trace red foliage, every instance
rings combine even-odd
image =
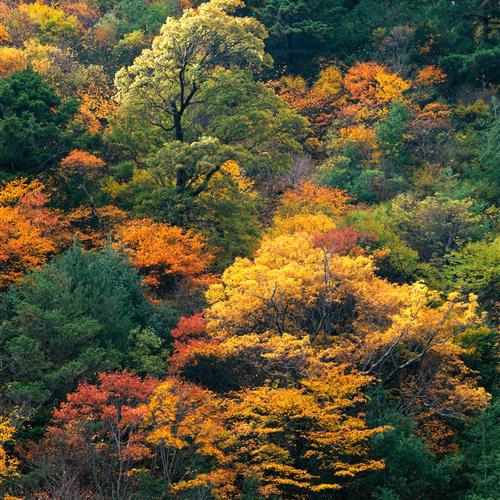
[[[329,252],[344,256],[349,255],[359,255],[363,253],[363,249],[360,245],[375,241],[378,239],[375,234],[366,232],[361,232],[354,228],[350,227],[344,227],[346,228],[334,229],[329,231],[315,236],[313,242],[315,246],[324,248]]]
[[[204,318],[202,313],[198,313],[189,317],[181,317],[177,326],[177,327],[172,330],[171,334],[173,338],[180,340],[185,340],[189,338],[194,338],[199,337],[206,332],[206,322]]]

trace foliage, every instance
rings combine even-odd
[[[5,171],[14,172],[37,172],[49,168],[69,150],[75,138],[74,133],[67,129],[68,122],[77,110],[77,101],[73,99],[62,102],[55,90],[47,85],[40,76],[30,69],[14,73],[0,82],[0,168]]]
[[[5,478],[15,474],[18,463],[16,460],[9,455],[5,448],[5,444],[12,440],[15,430],[11,422],[3,416],[0,422],[0,485]]]
[[[117,231],[117,248],[123,247],[131,254],[131,262],[137,267],[144,270],[146,275],[145,280],[150,286],[171,288],[179,285],[178,281],[183,280],[190,286],[202,285],[207,278],[206,274],[213,258],[205,249],[203,239],[198,235],[184,231],[179,227],[153,222],[146,219],[129,222]]]
[[[498,3],[487,0],[399,0],[85,0],[0,0],[0,498],[233,499],[492,499],[498,496],[498,170]]]
[[[133,342],[139,340],[131,334],[133,328],[149,326],[155,330],[155,336],[163,335],[161,313],[144,298],[136,271],[127,263],[125,259],[108,248],[100,252],[86,252],[76,246],[46,267],[32,273],[10,291],[5,300],[0,338],[2,365],[6,367],[1,378],[4,404],[10,403],[20,407],[26,418],[47,401],[63,398],[66,392],[73,389],[77,381],[83,376],[92,377],[99,369],[120,367],[126,364],[125,353],[134,348]],[[150,345],[150,355],[158,351],[158,346]]]
[[[44,187],[39,181],[30,181],[22,178],[5,184],[0,191],[0,266],[1,272],[0,287],[4,288],[21,278],[26,271],[39,267],[46,262],[49,255],[55,252],[64,238],[63,234],[65,227],[59,213],[46,207],[50,199],[44,192]]]
[[[265,29],[255,20],[247,17],[239,18],[229,14],[241,5],[238,0],[221,0],[202,4],[198,10],[187,9],[179,19],[169,18],[162,28],[161,33],[154,41],[152,48],[144,51],[127,70],[123,69],[116,76],[119,101],[133,113],[147,123],[164,138],[168,138],[170,129],[175,133],[175,139],[182,141],[185,135],[183,122],[184,114],[192,104],[199,91],[203,89],[215,69],[220,66],[228,68],[258,68],[264,61],[264,45]],[[159,116],[158,110],[163,111]]]

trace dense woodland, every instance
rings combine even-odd
[[[0,497],[7,500],[168,499],[338,499],[411,500],[438,499],[496,500],[500,493],[500,439],[497,362],[500,274],[499,199],[500,195],[499,8],[494,0],[247,0],[80,0],[0,0]]]

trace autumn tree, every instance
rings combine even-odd
[[[346,374],[345,367],[328,367],[322,374],[312,374],[300,382],[297,387],[261,387],[245,390],[235,395],[228,408],[230,427],[235,436],[230,440],[230,448],[237,458],[235,466],[241,480],[256,483],[255,492],[266,498],[276,495],[291,496],[301,494],[313,495],[330,494],[341,489],[344,481],[364,472],[383,468],[383,462],[366,458],[366,446],[369,438],[381,432],[384,428],[368,428],[361,415],[353,410],[365,400],[360,391],[371,379],[355,373]]]
[[[0,76],[5,77],[16,71],[18,71],[26,69],[27,63],[27,58],[23,51],[14,47],[0,47]]]
[[[453,341],[468,328],[481,323],[475,296],[463,301],[456,292],[443,299],[422,284],[398,286],[376,277],[372,260],[364,256],[343,256],[332,252],[327,245],[320,248],[314,246],[314,235],[301,231],[294,234],[265,238],[252,260],[240,259],[223,274],[221,283],[213,285],[207,294],[210,306],[205,312],[208,332],[212,332],[216,340],[273,330],[281,334],[290,333],[301,337],[307,334],[315,344],[331,350],[331,355],[340,362],[350,362],[363,371],[378,375],[389,386],[395,383],[403,398],[402,411],[415,411],[414,405],[444,415],[463,415],[483,407],[488,402],[488,395],[480,388],[464,362],[465,351]],[[416,387],[427,380],[417,398]],[[453,387],[445,384],[452,377]]]
[[[35,25],[37,29],[39,37],[41,41],[50,42],[58,39],[62,37],[68,38],[75,35],[78,29],[78,21],[76,17],[71,15],[67,15],[61,10],[46,4],[40,0],[31,4],[21,3],[19,7],[20,12],[26,14],[29,21]]]
[[[15,430],[15,428],[7,417],[1,417],[0,422],[0,488],[4,479],[16,474],[18,463],[16,459],[11,456],[5,448],[6,443],[12,441]]]
[[[99,373],[97,384],[81,383],[75,392],[68,394],[66,399],[53,414],[51,424],[43,441],[32,452],[34,464],[44,470],[44,479],[42,485],[46,494],[53,496],[64,496],[79,490],[82,494],[97,494],[122,497],[131,493],[135,480],[133,470],[151,456],[152,452],[146,445],[142,423],[147,412],[147,403],[159,381],[152,378],[141,378],[129,372]]]
[[[209,277],[207,273],[213,258],[206,249],[204,241],[200,235],[187,231],[187,232],[178,227],[162,223],[155,223],[147,219],[139,219],[127,223],[117,231],[117,248],[123,247],[130,255],[132,263],[144,272],[146,282],[153,287],[161,289],[172,290],[183,281],[191,286],[203,285]]]
[[[38,181],[28,181],[24,178],[5,184],[0,191],[0,263],[1,273],[0,286],[4,288],[17,281],[28,271],[44,264],[49,256],[57,251],[60,245],[64,243],[65,235],[65,225],[59,213],[46,207],[49,198],[44,192],[44,186]]]
[[[227,498],[227,495],[236,493],[231,482],[233,474],[229,470],[229,456],[225,455],[222,446],[228,430],[224,425],[224,412],[219,398],[207,390],[174,378],[169,378],[160,384],[151,397],[145,422],[149,431],[145,441],[154,448],[157,458],[157,470],[168,483],[168,491],[173,495],[203,495],[212,492],[216,498]]]
[[[393,102],[400,101],[404,101],[406,92],[410,89],[410,83],[395,73],[390,71],[383,66],[373,62],[363,63],[359,62],[349,69],[344,78],[343,83],[348,93],[348,100],[345,106],[341,110],[341,115],[351,120],[355,123],[362,121],[371,120],[381,116],[386,113],[389,105]]]
[[[68,190],[72,191],[72,196],[76,195],[75,191],[81,189],[86,197],[86,201],[90,207],[95,218],[100,226],[102,225],[102,220],[96,205],[95,193],[97,190],[97,182],[105,167],[105,162],[101,159],[94,155],[80,150],[72,150],[66,157],[61,160],[60,166],[62,175],[70,185]]]
[[[322,138],[333,123],[339,106],[345,99],[345,91],[342,84],[343,76],[339,68],[334,65],[328,65],[321,69],[319,75],[312,85],[309,85],[303,77],[286,75],[277,80],[269,82],[268,85],[276,91],[280,97],[299,113],[307,119],[312,129],[318,137]],[[314,146],[309,140],[309,147]]]

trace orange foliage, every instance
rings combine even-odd
[[[339,69],[335,66],[327,66],[321,70],[319,77],[312,86],[308,86],[304,79],[297,77],[286,76],[277,81],[271,82],[268,85],[275,90],[281,98],[297,111],[308,119],[313,130],[319,135],[322,136],[331,125],[334,118],[335,110],[343,99],[342,84],[342,75]]]
[[[279,215],[291,215],[295,213],[312,213],[323,212],[331,216],[338,216],[344,214],[348,209],[348,205],[351,200],[350,196],[343,190],[321,186],[311,182],[301,182],[298,186],[285,192],[282,198],[281,205],[278,211]]]
[[[417,74],[415,81],[416,85],[420,86],[424,86],[435,85],[443,83],[446,81],[446,75],[443,70],[433,65],[429,65],[421,69]]]
[[[206,322],[201,312],[189,317],[181,317],[177,326],[172,330],[171,335],[174,339],[184,340],[188,338],[198,337],[206,332]]]
[[[359,62],[351,67],[345,76],[343,83],[349,94],[349,102],[340,111],[340,115],[350,119],[356,122],[378,118],[386,113],[391,102],[405,100],[405,94],[410,88],[410,83],[399,76],[395,73],[390,72],[387,68],[374,62],[361,63]]]
[[[186,231],[178,227],[162,223],[155,223],[148,219],[134,220],[119,228],[117,232],[117,247],[123,246],[129,254],[132,263],[143,271],[146,277],[146,283],[156,288],[163,286],[169,286],[168,280],[174,279],[174,283],[179,280],[183,280],[192,285],[198,286],[207,284],[210,280],[210,276],[206,274],[214,257],[207,250],[203,237],[190,231]]]
[[[112,205],[100,206],[98,211],[101,224],[100,227],[96,227],[95,213],[91,207],[79,207],[66,214],[66,219],[73,229],[80,242],[88,248],[93,248],[102,247],[106,245],[110,234],[116,226],[123,224],[125,220],[127,220],[129,216],[127,212]]]
[[[41,445],[34,450],[34,457],[44,463],[56,463],[69,473],[83,473],[93,477],[97,489],[108,487],[120,495],[127,486],[127,482],[133,474],[133,467],[139,461],[152,455],[151,451],[146,445],[142,423],[147,413],[147,403],[158,384],[158,380],[151,378],[142,379],[131,373],[125,371],[113,373],[99,373],[97,384],[82,383],[75,392],[68,395],[67,400],[54,412],[52,422]]]
[[[87,152],[79,150],[72,150],[61,162],[61,166],[63,171],[71,175],[74,174],[88,175],[102,170],[105,166],[105,162],[101,159]]]
[[[10,39],[10,35],[5,25],[1,24],[0,25],[0,42],[5,43],[3,42],[8,42]],[[1,7],[0,9],[0,14],[1,12]]]
[[[432,130],[437,129],[447,129],[451,127],[451,121],[452,111],[448,105],[436,102],[431,102],[422,108],[416,107],[415,111],[415,115],[410,125],[410,129],[416,138],[429,135]]]
[[[67,233],[65,233],[65,226],[58,213],[46,207],[49,200],[48,196],[43,193],[44,186],[37,181],[29,182],[25,179],[18,179],[3,186],[0,192],[0,288],[5,287],[21,278],[26,271],[40,266],[45,263],[49,255],[67,240]]]

